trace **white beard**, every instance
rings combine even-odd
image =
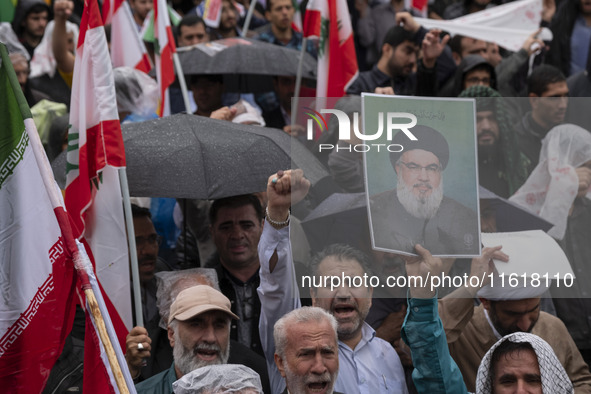
[[[184,346],[177,331],[174,331],[174,337],[175,345],[173,348],[173,356],[175,365],[183,375],[185,375],[192,371],[205,366],[222,364],[226,364],[229,357],[230,344],[228,343],[225,351],[216,345],[206,344],[201,343],[194,347],[204,346],[211,350],[215,349],[219,351],[219,357],[211,361],[205,361],[198,358],[195,353],[195,349],[191,349]]]
[[[286,376],[286,382],[289,381],[291,386],[287,388],[290,394],[306,394],[305,389],[307,384],[312,382],[325,381],[330,381],[331,377],[330,373],[328,371],[320,376],[316,375],[308,381],[305,376],[300,376],[294,373],[289,367],[286,361],[284,359],[283,364]],[[332,381],[326,394],[332,394],[334,390],[334,385],[336,381],[338,374],[338,369],[334,374]]]
[[[410,187],[400,178],[397,184],[397,196],[400,202],[409,214],[417,218],[424,219],[429,219],[436,215],[443,198],[443,180],[441,180],[438,187],[433,189],[428,197],[418,197],[413,194],[412,187]]]

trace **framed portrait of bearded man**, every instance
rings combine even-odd
[[[369,223],[373,249],[388,252],[410,255],[415,254],[415,245],[419,244],[429,250],[433,256],[450,257],[470,257],[480,255],[481,251],[476,143],[475,105],[472,99],[445,99],[364,94],[362,102],[362,119],[364,139],[364,165]]]

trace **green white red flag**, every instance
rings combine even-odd
[[[0,386],[2,391],[40,393],[45,385],[51,369],[60,354],[73,322],[75,303],[75,285],[76,277],[72,260],[66,253],[60,228],[56,215],[67,218],[62,201],[51,202],[37,158],[49,168],[35,125],[4,45],[0,43],[0,120],[0,236]],[[49,184],[57,195],[62,196],[51,175],[53,183]]]
[[[358,69],[353,38],[353,32],[350,17],[346,0],[310,0],[307,7],[304,24],[304,36],[310,38],[319,38],[318,58],[317,89],[317,97],[344,97],[347,87],[354,81],[358,73]]]
[[[103,4],[103,20],[105,25],[111,24],[111,41],[110,50],[113,67],[128,66],[147,73],[152,69],[147,51],[138,31],[128,2],[124,0],[105,0]]]

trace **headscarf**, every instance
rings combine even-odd
[[[116,91],[116,96],[118,112],[128,112],[140,118],[139,120],[151,119],[156,117],[156,111],[158,104],[158,86],[157,82],[142,71],[126,66],[113,68],[113,74]]]
[[[493,376],[491,376],[491,371],[490,364],[493,353],[498,346],[506,340],[516,343],[530,343],[537,357],[542,381],[542,389],[543,393],[561,394],[574,393],[573,385],[567,374],[550,345],[538,336],[530,333],[517,332],[509,335],[502,338],[492,346],[483,358],[478,369],[476,381],[476,394],[492,394],[493,390]]]
[[[503,175],[507,182],[509,187],[509,194],[513,194],[526,180],[528,176],[527,169],[530,163],[529,159],[519,151],[516,135],[512,127],[510,122],[507,108],[501,95],[494,89],[480,85],[476,85],[464,90],[458,97],[476,98],[476,111],[492,111],[495,115],[499,129],[500,139],[500,149],[503,155],[503,162],[504,170]]]
[[[561,241],[565,234],[569,212],[578,192],[579,181],[576,172],[576,168],[591,160],[591,133],[581,127],[571,124],[562,124],[551,129],[542,142],[542,146],[539,163],[535,168],[525,183],[509,200],[521,205],[554,224],[554,228],[549,229],[548,234]],[[588,192],[586,197],[591,199],[591,192]]]

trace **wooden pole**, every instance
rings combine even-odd
[[[109,337],[107,331],[100,309],[92,288],[88,288],[84,290],[90,312],[92,313],[97,330],[106,352],[108,360],[111,366],[112,372],[119,390],[121,394],[128,394],[129,391],[119,364],[113,347]]]

